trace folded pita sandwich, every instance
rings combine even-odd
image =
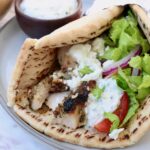
[[[150,62],[150,20],[144,9],[137,5],[132,5],[128,6],[116,6],[103,10],[100,12],[86,16],[64,26],[50,34],[38,40],[34,39],[27,39],[24,43],[19,53],[11,82],[8,89],[8,106],[13,107],[15,112],[26,122],[39,131],[51,137],[62,141],[84,146],[88,147],[103,148],[117,148],[129,146],[134,144],[150,129]]]

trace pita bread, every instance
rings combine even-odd
[[[84,42],[99,35],[110,26],[112,21],[123,12],[123,7],[111,7],[113,8],[103,10],[102,13],[84,17],[57,30],[53,32],[53,33],[38,40],[27,39],[25,42],[23,47],[17,60],[17,62],[11,83],[8,92],[9,103],[12,107],[13,104],[14,111],[26,122],[34,128],[39,131],[51,137],[62,141],[89,147],[102,148],[110,149],[111,148],[120,148],[132,145],[139,141],[142,136],[149,130],[150,126],[150,96],[144,100],[135,116],[131,119],[126,128],[119,136],[117,140],[110,139],[106,134],[100,134],[92,133],[84,128],[80,128],[75,130],[67,128],[63,126],[59,125],[52,125],[51,122],[54,117],[52,111],[48,110],[43,107],[41,111],[34,111],[29,107],[27,102],[25,106],[17,102],[16,98],[18,93],[21,93],[21,97],[23,102],[26,96],[28,87],[32,87],[41,81],[42,77],[46,75],[52,68],[53,64],[55,61],[55,47],[60,47],[77,43]],[[139,23],[143,31],[146,35],[149,41],[150,34],[146,34],[150,32],[150,21],[147,15],[144,10],[140,7],[136,5],[130,5],[131,8],[138,17]],[[44,64],[45,65],[35,66],[35,61],[28,58],[29,54],[30,54],[32,58],[38,58],[40,64]],[[41,59],[44,54],[46,55],[45,59]],[[37,56],[34,51],[41,54]],[[33,47],[33,52],[31,52],[31,46]],[[30,66],[29,70],[27,66]],[[40,72],[36,72],[40,70]]]
[[[51,48],[58,47],[63,47],[69,45],[76,44],[87,41],[95,37],[96,37],[102,33],[110,27],[113,20],[116,18],[123,12],[124,8],[120,6],[118,7],[114,7],[106,9],[105,9],[99,13],[90,15],[89,16],[85,16],[60,28],[55,31],[52,33],[42,38],[35,44],[35,48],[41,48],[47,46]]]
[[[113,140],[108,137],[107,135],[103,134],[94,134],[87,130],[83,128],[80,128],[76,130],[70,129],[60,125],[51,125],[51,123],[50,123],[54,117],[52,112],[49,111],[42,114],[39,113],[32,110],[28,107],[29,108],[24,108],[18,105],[15,105],[14,108],[15,112],[25,121],[34,128],[39,131],[43,133],[61,141],[67,142],[80,145],[83,146],[99,148],[104,148],[108,149],[113,148],[120,148],[132,145],[134,144],[149,130],[150,126],[150,97],[148,97],[143,103],[140,108],[136,115],[133,117],[126,129],[122,132],[117,140]]]
[[[149,42],[150,44],[150,23],[148,14],[141,8],[139,7],[141,6],[134,5],[130,5],[130,6],[134,13],[137,17],[138,22],[140,26],[143,31]]]
[[[37,41],[38,40],[32,39],[27,39],[24,43],[21,49],[17,59],[17,63],[16,63],[10,85],[8,89],[8,100],[9,98],[8,104],[9,106],[13,106],[14,105],[16,101],[20,101],[22,95],[27,95],[27,90],[39,82],[42,78],[46,76],[48,72],[52,71],[53,69],[56,58],[56,51],[53,49],[48,48],[50,47],[44,47],[39,49],[35,49],[35,45]],[[26,98],[23,100],[27,102]]]

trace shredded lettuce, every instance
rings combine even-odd
[[[145,53],[144,57],[138,56],[131,58],[131,60],[129,62],[130,67],[139,69],[144,71],[145,73],[150,74],[150,66],[149,68],[150,64],[150,55],[146,53]]]
[[[116,45],[108,36],[104,36],[104,44],[111,47],[115,47]]]
[[[116,78],[115,76],[118,86],[120,87],[128,93],[129,99],[130,100],[128,113],[127,114],[124,120],[120,126],[122,127],[124,125],[133,117],[139,107],[139,103],[135,93],[138,91],[138,87],[141,83],[142,82],[142,78],[139,76],[131,76],[131,72],[130,68],[125,69],[123,70],[120,68],[119,67],[118,74],[117,76],[116,74]]]
[[[133,105],[131,105],[125,118],[120,126],[122,127],[123,126],[134,116],[136,112],[139,107],[139,104],[137,103]]]
[[[142,58],[139,56],[138,56],[131,58],[131,59],[129,63],[130,66],[137,69],[141,69],[142,67]]]
[[[144,58],[143,56],[143,61],[142,65],[143,67],[143,71],[149,74],[150,76],[150,55],[149,54],[145,54]],[[150,82],[150,81],[149,80],[149,82]]]
[[[143,78],[142,82],[138,88],[139,89],[145,88],[149,88],[150,86],[150,75],[144,75]]]
[[[136,96],[137,99],[141,101],[145,99],[150,93],[150,88],[143,88],[138,90],[138,94]]]
[[[137,86],[132,82],[131,81],[129,78],[120,67],[118,70],[118,75],[127,83],[128,87],[134,91],[137,91]]]
[[[101,96],[104,91],[104,88],[102,88],[102,89],[97,86],[92,90],[93,97],[94,96],[96,99],[97,101]]]
[[[125,79],[119,74],[116,75],[112,77],[117,81],[118,86],[124,90],[128,89],[129,88],[127,83]],[[123,70],[124,77],[125,76],[129,76],[131,73],[131,68],[127,68]],[[118,69],[122,72],[121,68]]]
[[[127,123],[135,114],[136,113],[138,108],[139,108],[139,103],[144,99],[150,94],[150,75],[146,73],[142,74],[139,76],[132,76],[129,68],[122,70],[120,67],[118,70],[118,74],[114,77],[116,80],[119,87],[120,87],[128,93],[129,99],[130,100],[128,113],[127,114],[124,120],[121,125],[121,127]],[[143,68],[143,58],[135,57],[135,59],[132,59],[130,65],[134,66],[134,68]],[[140,62],[139,64],[137,63],[136,65],[136,62]]]
[[[119,41],[119,47],[122,51],[122,57],[120,58],[122,58],[130,53],[132,49],[133,50],[135,47],[136,49],[136,46],[140,44],[140,40],[139,42],[136,38],[133,38],[133,35],[130,35],[124,31],[124,32],[121,33]]]
[[[119,41],[121,33],[125,31],[124,30],[129,26],[129,24],[125,18],[122,18],[113,22],[112,27],[110,30],[110,34],[109,32],[110,36],[110,37],[114,43],[117,43]]]
[[[140,75],[141,76],[131,76],[130,72],[127,73],[127,69],[123,70],[119,68],[118,70],[118,74],[115,78],[117,82],[118,86],[127,91],[129,89],[135,93],[136,94],[135,96],[138,100],[142,100],[143,99],[150,94],[150,75],[145,73]]]
[[[113,130],[118,128],[120,123],[120,120],[118,116],[114,114],[107,112],[104,113],[105,118],[109,119],[112,123],[110,130],[111,133]]]
[[[144,56],[137,56],[132,58],[129,63],[130,67],[136,68],[140,69],[142,73],[141,76],[134,77],[132,76],[129,78],[133,81],[131,82],[137,82],[137,84],[135,84],[138,88],[137,100],[138,99],[140,100],[145,98],[150,92],[149,93],[150,83],[150,55],[146,53]]]
[[[120,59],[121,55],[121,50],[118,48],[109,48],[109,49],[105,51],[104,55],[101,57],[107,59],[107,60],[111,60],[111,59],[116,61]]]
[[[79,70],[80,75],[83,76],[87,74],[89,74],[93,72],[92,68],[91,70],[89,66],[85,66],[85,67]]]
[[[137,99],[136,100],[136,96],[132,89],[128,88],[127,90],[126,88],[126,91],[128,94],[130,100],[128,113],[127,114],[125,118],[120,126],[122,127],[124,125],[134,116],[137,111],[139,107],[139,103]]]
[[[150,48],[150,46],[147,40],[148,39],[143,39],[141,36],[141,41],[140,39],[143,50],[143,53],[148,52],[148,51]]]
[[[117,61],[121,59],[127,55],[134,49],[138,46],[137,45],[141,46],[144,53],[148,51],[150,48],[150,46],[147,40],[147,39],[144,38],[139,28],[138,27],[137,19],[135,17],[132,13],[133,12],[129,11],[127,16],[123,17],[120,19],[113,22],[112,27],[109,31],[108,37],[103,40],[105,40],[105,44],[108,44],[109,48],[109,49],[105,51],[104,55],[101,57],[105,59]]]
[[[130,25],[133,27],[138,25],[138,22],[131,10],[128,11],[128,16],[126,17]]]
[[[129,82],[133,84],[137,87],[139,87],[142,82],[142,76],[129,76],[128,79],[129,77]]]
[[[128,88],[128,84],[126,82],[122,77],[118,75],[118,76],[113,77],[116,79],[118,86],[124,90],[126,90]]]

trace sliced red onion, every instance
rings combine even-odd
[[[128,63],[131,59],[133,57],[141,54],[141,49],[138,48],[138,50],[135,50],[133,51],[128,55],[124,58],[118,61],[113,63],[106,67],[103,67],[103,76],[107,76],[111,74],[112,74],[118,70],[118,67],[125,68],[128,66]]]
[[[132,76],[139,76],[141,74],[141,70],[139,69],[133,68],[132,71]]]

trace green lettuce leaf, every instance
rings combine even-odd
[[[130,67],[136,68],[137,69],[141,69],[142,67],[142,58],[139,56],[138,56],[131,58],[131,60],[129,62]]]
[[[125,90],[127,91],[129,98],[130,101],[129,108],[128,112],[125,118],[120,126],[122,127],[123,126],[134,116],[137,111],[139,107],[139,103],[136,98],[135,93],[134,94],[133,90],[129,89]]]
[[[93,72],[92,68],[91,70],[89,66],[85,66],[85,67],[79,70],[80,75],[83,76],[87,74],[89,74]]]
[[[119,43],[119,47],[122,51],[123,52],[122,55],[123,57],[129,54],[131,51],[132,50],[138,45],[140,44],[140,41],[137,40],[137,38],[134,38],[130,35],[125,32],[122,32],[120,36]]]
[[[144,57],[138,56],[136,56],[132,58],[131,59],[129,62],[130,67],[136,68],[144,71],[145,73],[150,74],[150,55],[146,53],[145,53]]]
[[[130,76],[131,74],[131,70],[132,72],[131,68],[125,68],[124,70],[123,68],[123,73],[124,71],[125,75]]]
[[[137,99],[141,101],[145,99],[150,93],[150,88],[143,88],[138,90],[138,94],[136,96]]]
[[[146,74],[139,76],[131,76],[130,72],[128,73],[127,69],[123,70],[119,68],[117,77],[114,78],[116,79],[118,86],[119,86],[127,92],[129,96],[130,102],[130,106],[127,114],[121,126],[122,126],[128,122],[134,115],[139,107],[139,101],[141,101],[143,100],[149,95],[150,91],[150,75]]]
[[[144,75],[143,78],[142,82],[138,89],[147,88],[149,88],[150,86],[150,75]]]
[[[137,87],[139,87],[142,82],[142,76],[129,76],[129,82],[133,84]]]
[[[118,74],[116,78],[117,83],[119,87],[120,87],[128,93],[130,103],[129,104],[129,109],[127,114],[124,120],[121,125],[121,127],[127,123],[134,115],[139,107],[139,103],[137,99],[136,98],[136,93],[138,89],[137,89],[139,85],[140,85],[142,81],[142,77],[138,76],[131,76],[131,74],[128,70],[128,69],[123,70],[119,68]]]
[[[107,51],[105,51],[104,56],[105,59],[117,61],[121,59],[127,55],[134,49],[138,46],[141,46],[144,53],[148,51],[150,48],[150,46],[147,40],[147,39],[144,38],[139,28],[138,27],[137,19],[135,17],[132,13],[133,12],[129,11],[127,16],[113,22],[111,29],[110,28],[109,33],[107,39],[106,37],[105,44],[109,46],[111,48]]]
[[[137,86],[131,82],[130,81],[129,77],[127,76],[121,68],[119,68],[118,71],[118,75],[121,76],[122,79],[127,83],[128,87],[134,91],[137,91]]]
[[[150,46],[148,41],[146,40],[148,39],[144,39],[141,37],[140,43],[142,47],[143,53],[145,53],[149,51],[150,50]]]
[[[149,95],[150,91],[150,75],[144,75],[143,77],[141,76],[128,76],[123,72],[125,71],[120,69],[119,71],[122,78],[121,83],[123,83],[123,85],[125,85],[125,81],[127,85],[122,87],[126,87],[124,89],[128,94],[130,102],[129,107],[128,113],[127,114],[124,120],[121,125],[121,127],[125,125],[135,114],[137,111],[139,107],[139,101],[143,100]]]
[[[97,101],[99,99],[104,91],[105,88],[102,88],[102,89],[97,86],[91,91],[91,92],[96,99]]]
[[[105,118],[109,119],[112,123],[112,125],[110,131],[111,132],[115,129],[117,129],[119,127],[120,121],[119,117],[116,115],[111,113],[105,112],[104,114]]]
[[[138,94],[134,96],[139,100],[140,100],[144,99],[147,95],[148,96],[150,92],[149,93],[150,83],[150,75],[146,74],[139,76],[131,76],[130,71],[128,73],[127,69],[122,70],[120,67],[118,70],[118,74],[115,78],[119,87],[120,87],[126,91],[129,91],[130,90],[136,94]],[[132,99],[132,96],[131,97]]]
[[[112,27],[110,30],[110,38],[114,41],[112,42],[117,43],[120,38],[120,34],[129,26],[129,24],[125,18],[122,18],[113,22]]]
[[[142,67],[143,65],[143,71],[144,71],[150,75],[150,55],[149,54],[145,54],[145,56],[143,58],[143,62]]]
[[[117,45],[107,36],[105,36],[104,39],[104,44],[111,47],[115,47]]]
[[[106,51],[105,51],[104,55],[101,57],[108,60],[112,60],[117,61],[120,59],[121,55],[121,50],[118,48],[110,48]]]
[[[127,114],[125,118],[120,126],[122,127],[123,126],[134,116],[137,111],[138,107],[139,109],[139,104],[137,103],[131,106],[130,107]]]
[[[116,80],[118,86],[124,90],[127,90],[129,87],[126,81],[121,75],[118,74],[112,77]],[[123,70],[124,74],[124,76],[130,76],[131,74],[131,68],[127,68]],[[118,69],[122,71],[120,68]]]
[[[127,89],[126,91],[128,94],[130,101],[130,106],[135,105],[135,104],[139,105],[139,103],[137,99],[136,100],[136,95],[132,89]]]
[[[116,79],[117,85],[124,90],[126,90],[128,88],[128,84],[126,82],[122,77],[118,75],[119,76],[115,76],[112,78]]]
[[[131,10],[128,11],[128,16],[126,18],[129,24],[133,27],[138,25],[138,22]]]
[[[131,27],[130,25],[130,27],[126,29],[126,33],[128,33],[128,35],[129,35],[134,39],[138,46],[139,44],[141,46],[144,53],[148,51],[150,48],[150,46],[147,40],[148,39],[144,39],[143,36],[137,26],[133,26]]]

